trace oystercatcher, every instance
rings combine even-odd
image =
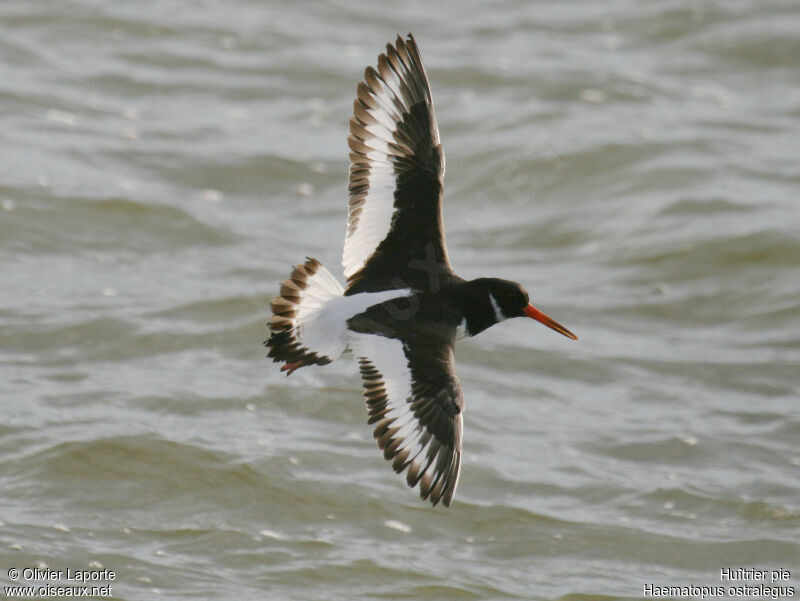
[[[363,394],[378,444],[397,473],[407,469],[407,484],[419,487],[421,498],[450,506],[459,479],[464,401],[454,366],[454,341],[465,336],[474,336],[497,323],[512,317],[530,317],[570,338],[577,336],[530,304],[527,292],[518,283],[496,278],[462,279],[453,272],[448,256],[442,220],[443,175],[445,168],[428,80],[413,36],[399,38],[378,57],[377,69],[368,66],[358,87],[350,129],[349,213],[342,262],[347,283],[344,288],[320,262],[312,258],[294,268],[271,305],[273,314],[269,323],[268,355],[289,375],[302,366],[329,364],[349,347],[357,360],[363,382]]]

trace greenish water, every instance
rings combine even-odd
[[[391,7],[356,1],[287,6],[256,1],[123,3],[7,0],[0,4],[0,518],[0,587],[12,584],[8,569],[113,569],[113,599],[536,599],[641,599],[644,586],[759,584],[720,581],[721,568],[784,568],[793,574],[782,585],[800,587],[800,12],[793,2],[413,2]],[[507,322],[456,348],[466,405],[463,472],[452,508],[430,508],[391,471],[371,438],[355,365],[349,358],[285,378],[261,348],[270,301],[290,265],[310,254],[338,273],[346,206],[346,128],[358,79],[388,40],[413,30],[429,71],[447,163],[445,213],[451,260],[462,277],[493,275],[523,282],[536,305],[581,336],[574,343],[534,324]]]

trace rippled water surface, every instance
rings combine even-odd
[[[4,0],[0,5],[0,429],[0,587],[9,584],[8,568],[114,569],[113,599],[640,599],[644,586],[721,585],[720,568],[786,568],[800,595],[800,16],[796,2],[686,1],[376,3],[351,0],[307,5],[250,0],[133,2]],[[391,471],[371,438],[355,365],[348,357],[326,368],[304,369],[287,379],[264,356],[265,321],[279,281],[308,254],[338,273],[346,205],[346,128],[358,79],[387,41],[413,30],[429,70],[447,162],[445,214],[452,263],[464,278],[493,275],[523,282],[537,305],[581,336],[575,343],[533,323],[507,322],[457,347],[458,368],[467,403],[462,479],[452,508],[430,508]]]

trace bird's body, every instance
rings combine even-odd
[[[422,498],[449,505],[454,495],[460,470],[464,400],[455,370],[453,350],[457,337],[472,336],[507,318],[529,316],[571,338],[575,336],[529,304],[527,292],[517,283],[490,277],[466,281],[454,274],[448,258],[442,218],[444,156],[439,141],[428,81],[413,36],[399,39],[379,56],[377,71],[369,66],[358,88],[348,141],[351,151],[349,215],[342,262],[347,283],[346,289],[314,258],[296,266],[272,304],[268,355],[290,374],[305,365],[326,365],[350,347],[359,363],[365,398],[377,442],[398,473],[406,469],[409,486],[419,485]]]

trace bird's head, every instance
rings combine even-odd
[[[534,307],[529,301],[529,294],[519,283],[496,278],[485,278],[481,280],[494,314],[495,323],[514,317],[525,317],[534,319],[569,338],[577,340],[576,336],[566,328]]]

